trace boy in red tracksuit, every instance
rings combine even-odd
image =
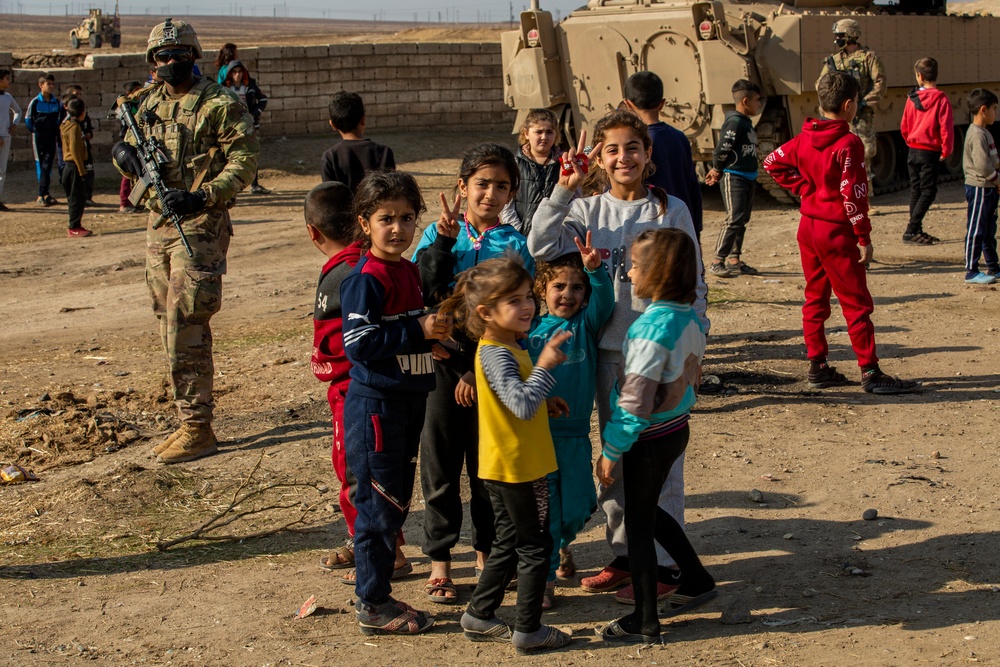
[[[310,368],[320,381],[329,382],[328,399],[333,417],[332,463],[341,486],[339,502],[348,530],[348,543],[321,559],[320,564],[324,569],[331,570],[354,567],[353,545],[354,526],[357,513],[352,502],[356,481],[347,465],[344,444],[344,400],[350,380],[349,373],[351,365],[345,356],[342,333],[342,312],[340,300],[340,287],[343,280],[358,262],[363,252],[357,222],[352,210],[353,194],[348,186],[339,182],[325,182],[312,189],[306,197],[304,215],[309,236],[314,245],[328,258],[320,274],[314,309],[314,342]],[[399,547],[403,542],[401,532],[397,541],[396,573],[410,566]],[[344,583],[353,584],[354,577],[352,571],[341,578]]]
[[[807,118],[800,134],[765,158],[764,168],[778,184],[801,197],[801,219],[797,237],[806,283],[803,310],[803,330],[810,366],[808,381],[812,389],[848,384],[847,378],[827,363],[828,346],[824,330],[825,321],[829,317],[831,289],[837,296],[847,323],[850,340],[862,371],[862,388],[868,393],[893,394],[913,392],[920,384],[883,374],[879,367],[871,315],[875,307],[866,283],[866,266],[873,254],[870,236],[871,226],[868,214],[868,184],[864,161],[864,148],[861,140],[850,132],[850,124],[857,112],[859,88],[857,80],[846,73],[835,71],[823,76],[816,85],[823,119]]]
[[[954,121],[951,104],[946,94],[937,88],[938,64],[935,59],[927,57],[915,62],[914,70],[918,86],[911,90],[904,108],[900,129],[902,137],[909,148],[907,163],[911,189],[909,210],[910,218],[902,239],[904,243],[918,245],[931,245],[941,240],[924,232],[922,228],[923,218],[937,195],[937,176],[940,162],[945,160],[953,153]]]

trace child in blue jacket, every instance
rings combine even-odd
[[[551,371],[556,380],[554,395],[564,399],[565,404],[560,414],[549,421],[555,447],[558,470],[549,476],[550,502],[550,527],[554,545],[546,590],[543,599],[543,609],[551,608],[554,602],[555,579],[573,579],[576,569],[569,547],[597,507],[596,490],[591,477],[592,471],[590,432],[590,420],[594,405],[599,331],[611,316],[615,302],[613,285],[597,250],[591,246],[591,233],[587,232],[585,246],[575,239],[580,254],[569,254],[538,266],[534,288],[537,301],[545,303],[547,314],[535,320],[528,339],[528,351],[534,363],[555,332],[564,331],[572,332],[572,338],[561,346],[567,357],[565,362]]]

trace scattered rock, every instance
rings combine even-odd
[[[942,453],[938,450],[934,450],[930,455],[932,459],[938,460],[942,458]]]
[[[862,515],[862,520],[870,521],[874,520],[878,517],[878,513],[877,509],[871,508],[865,510]]]
[[[783,535],[783,539],[788,540],[789,540],[793,539],[794,535],[791,533],[787,533]]]
[[[815,591],[811,589],[804,589],[802,592],[802,597],[809,598],[813,597],[815,595]]]
[[[46,392],[47,393],[43,393],[39,398],[40,403],[41,402],[45,402],[51,400],[51,399],[50,395]]]
[[[741,596],[737,596],[731,600],[722,612],[720,620],[723,625],[730,625],[743,624],[752,622],[752,615],[750,606],[748,601]]]
[[[753,502],[758,503],[764,503],[764,496],[763,492],[757,489],[752,489],[749,495],[749,499]]]
[[[324,494],[328,492],[329,491],[329,487],[323,484],[317,484],[315,488],[320,494]]]

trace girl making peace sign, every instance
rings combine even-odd
[[[431,575],[425,590],[430,601],[447,604],[457,602],[457,591],[451,579],[451,551],[458,541],[462,524],[461,475],[464,460],[471,487],[472,544],[477,553],[476,571],[481,572],[495,536],[493,511],[488,496],[478,475],[478,423],[475,403],[475,380],[473,368],[477,343],[457,334],[448,343],[448,358],[436,362],[436,388],[429,396],[420,449],[420,475],[425,507],[424,523],[425,541],[423,551],[432,561]],[[486,260],[512,252],[519,255],[528,272],[534,274],[534,262],[528,252],[525,238],[510,225],[502,224],[499,215],[518,189],[519,173],[514,156],[506,147],[488,142],[470,149],[463,158],[453,204],[441,193],[442,214],[437,224],[426,229],[413,256],[419,267],[425,304],[435,308],[454,288],[456,275]]]

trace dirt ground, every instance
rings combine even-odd
[[[219,456],[168,468],[155,463],[148,448],[177,422],[164,394],[164,365],[143,281],[142,216],[118,215],[112,170],[99,171],[97,203],[83,222],[97,234],[85,240],[65,239],[65,205],[44,209],[22,203],[0,217],[3,250],[0,265],[0,460],[34,469],[42,481],[0,488],[0,618],[6,645],[0,664],[344,665],[365,664],[501,664],[513,659],[510,646],[466,644],[457,623],[462,608],[434,605],[421,596],[429,562],[420,553],[422,512],[419,491],[406,529],[416,573],[396,586],[399,598],[437,612],[437,627],[419,638],[364,638],[349,613],[353,590],[316,566],[320,555],[346,538],[334,497],[338,485],[329,464],[330,427],[324,387],[309,372],[312,297],[322,258],[308,243],[301,218],[301,198],[316,181],[325,139],[265,142],[262,180],[274,193],[240,198],[222,311],[215,319],[219,435],[225,442]],[[1000,381],[996,373],[998,293],[993,287],[968,287],[960,281],[964,206],[959,184],[945,185],[925,227],[945,241],[934,247],[903,246],[906,193],[877,198],[871,280],[880,353],[885,370],[924,381],[921,395],[875,398],[855,387],[808,391],[798,317],[802,287],[794,238],[797,213],[760,198],[747,240],[746,260],[763,270],[760,278],[710,279],[712,332],[706,367],[725,381],[724,393],[699,400],[686,467],[688,531],[720,585],[721,599],[704,611],[666,623],[664,647],[604,647],[593,634],[594,626],[627,610],[609,597],[584,594],[575,584],[559,587],[558,605],[544,621],[570,627],[578,638],[570,650],[534,660],[542,664],[790,665],[996,664],[1000,654],[997,488],[993,476]],[[417,174],[429,201],[454,180],[460,150],[485,136],[384,134],[375,138],[395,147],[402,168]],[[260,495],[237,508],[284,507],[246,516],[219,531],[241,537],[291,523],[318,531],[232,541],[187,541],[161,554],[155,543],[183,536],[226,508],[241,484]],[[575,550],[583,572],[597,570],[608,559],[600,517],[595,517]],[[857,376],[840,312],[830,318],[831,361]],[[464,601],[473,585],[473,552],[466,536],[456,553],[455,575]],[[723,215],[717,191],[706,190],[705,240],[714,239]],[[31,201],[33,174],[15,173],[7,203]],[[321,608],[306,620],[292,620],[293,612],[312,594]],[[861,520],[869,508],[878,510],[878,520]]]

